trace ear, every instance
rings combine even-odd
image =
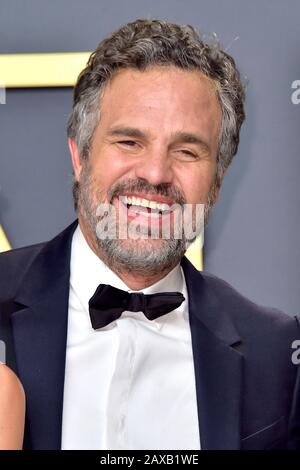
[[[68,142],[69,150],[71,155],[71,159],[74,173],[76,181],[80,181],[80,175],[82,167],[82,165],[78,147],[74,139],[68,138]]]

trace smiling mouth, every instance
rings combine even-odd
[[[167,215],[173,212],[168,204],[162,203],[155,201],[151,201],[144,198],[140,198],[133,196],[120,196],[119,199],[123,206],[127,208],[129,215],[133,215],[138,214],[147,217],[158,217]]]

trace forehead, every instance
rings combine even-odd
[[[217,133],[220,125],[221,112],[215,83],[200,72],[195,70],[183,70],[173,66],[155,66],[142,71],[134,69],[122,69],[116,73],[106,86],[101,101],[101,116],[102,126],[108,126],[112,124],[125,124],[124,119],[126,119],[126,124],[138,124],[146,128],[158,127],[162,130],[177,127],[182,130],[184,127],[203,126],[213,133]]]

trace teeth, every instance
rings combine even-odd
[[[122,196],[122,199],[125,204],[135,205],[136,206],[140,206],[153,209],[160,211],[165,211],[170,209],[169,205],[167,204],[161,203],[154,201],[150,201],[146,199],[133,196],[132,197],[126,196]]]
[[[141,199],[141,205],[144,207],[149,207],[149,201],[148,201],[145,199]]]

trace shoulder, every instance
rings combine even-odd
[[[275,307],[262,305],[248,298],[226,281],[208,272],[202,272],[201,275],[205,288],[218,302],[227,312],[240,331],[252,331],[257,338],[271,331],[276,338],[276,332],[281,335],[284,330],[288,336],[300,338],[299,318],[295,315],[290,315]]]
[[[74,232],[78,224],[77,219],[56,236],[48,241],[5,252],[0,255],[0,301],[4,302],[13,298],[17,288],[26,278],[27,274],[27,287],[34,286],[38,281],[42,273],[48,271],[57,265],[57,269],[64,272],[68,260],[71,252],[71,244]]]
[[[4,252],[0,254],[0,275],[1,279],[0,290],[0,299],[3,297],[8,298],[13,294],[14,288],[18,283],[22,277],[23,274],[43,247],[44,247],[45,243],[37,244]]]

